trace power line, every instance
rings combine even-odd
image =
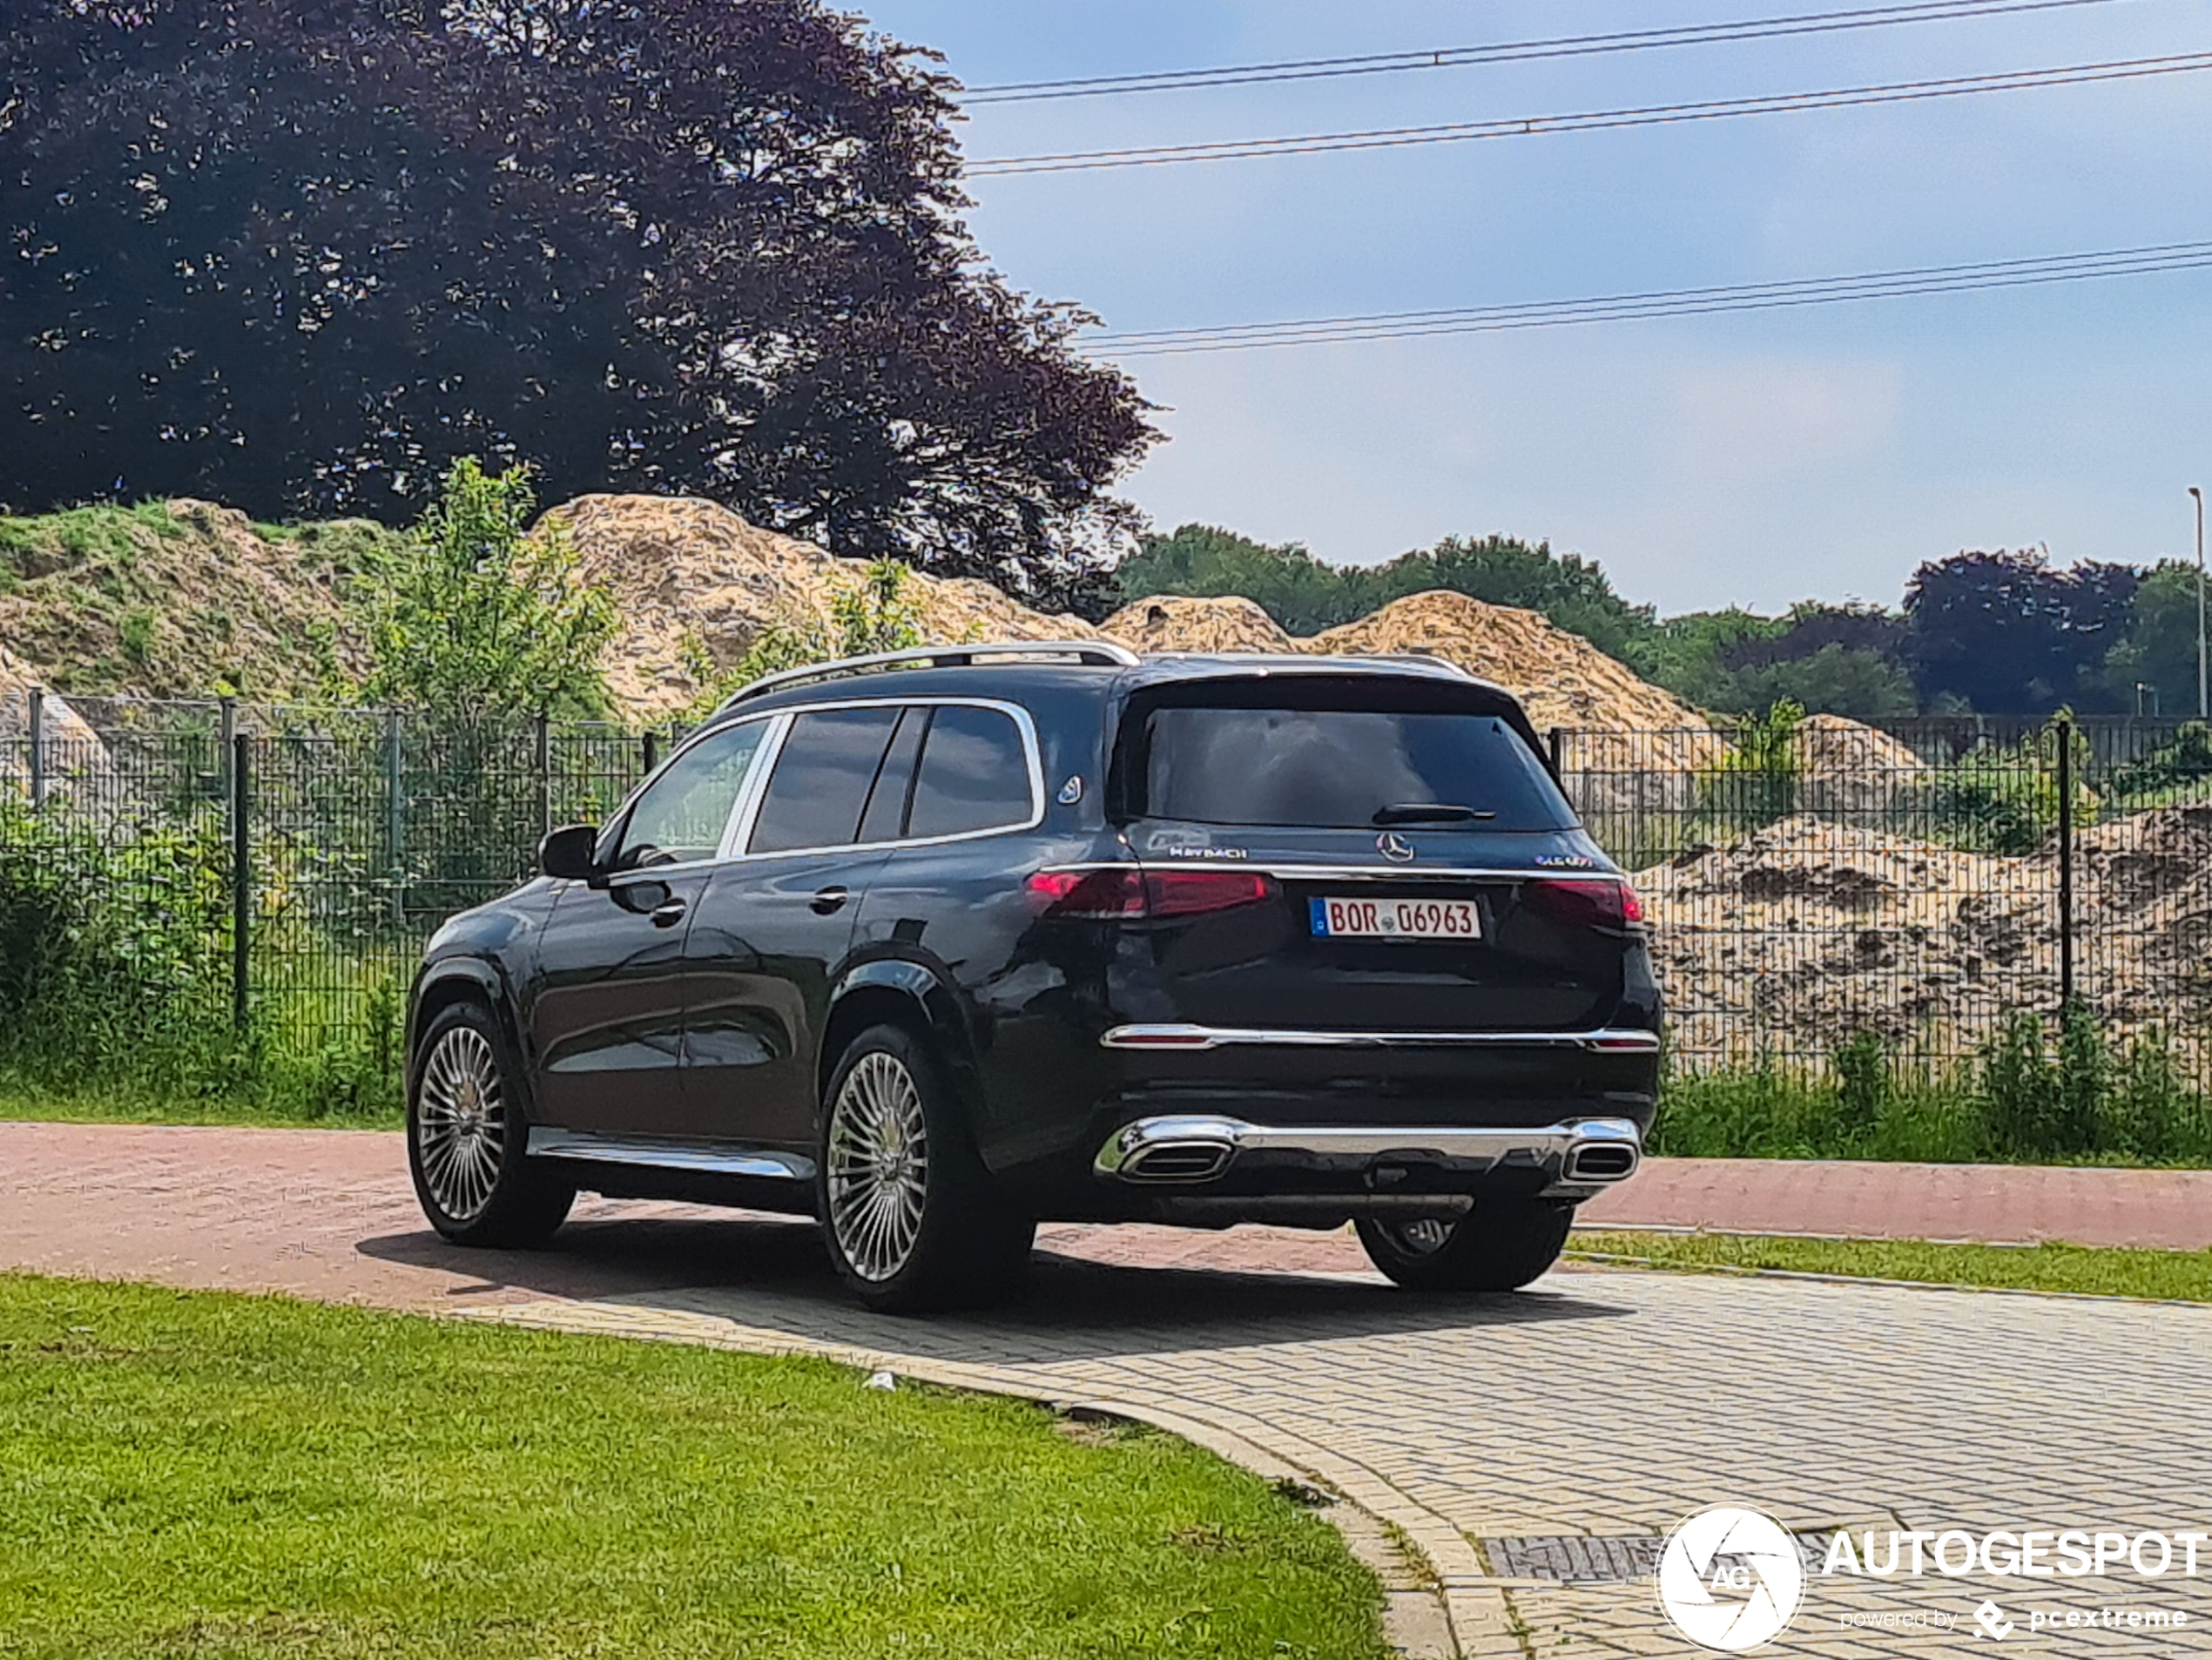
[[[1703,120],[1914,101],[2190,72],[2212,68],[2212,51],[1800,93],[1712,100],[1562,115],[1282,138],[978,159],[968,165],[970,178],[1251,159],[1689,123]]]
[[[965,106],[1122,95],[1491,64],[1773,38],[2116,3],[2119,0],[1918,0],[1917,3],[1864,7],[1836,11],[1479,45],[1209,68],[1007,84],[968,89],[960,98]]]
[[[1486,333],[1822,305],[2212,268],[2212,240],[2033,258],[1919,267],[1848,275],[1502,305],[1108,334],[1081,341],[1079,348],[1094,356],[1117,358]]]

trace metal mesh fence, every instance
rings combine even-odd
[[[1649,915],[1675,1066],[1693,1072],[1782,1064],[1818,1073],[1855,1034],[1873,1034],[1897,1064],[1935,1072],[1974,1058],[2024,1009],[2055,1022],[2070,1002],[2091,1011],[2114,1047],[2154,1041],[2199,1090],[2212,1087],[2212,732],[2187,722],[1926,720],[1874,728],[1820,717],[1669,731],[1559,730],[1550,739],[1562,779],[1594,834],[1634,876]],[[243,1019],[276,1050],[313,1053],[389,1026],[422,942],[440,921],[523,880],[546,827],[604,816],[649,770],[656,740],[603,725],[444,722],[378,712],[49,698],[40,711],[0,699],[0,931],[21,925],[19,887],[65,873],[118,891],[126,926],[159,937],[118,948],[141,995],[185,1000],[209,1018]],[[11,935],[0,938],[0,988],[40,969]]]
[[[2077,999],[2116,1046],[2141,1038],[2163,1047],[2202,1086],[2212,1081],[2212,734],[2200,723],[1914,721],[1881,729],[1817,718],[1665,732],[1561,731],[1553,738],[1564,780],[1594,833],[1635,876],[1651,921],[1656,964],[1669,1005],[1669,1045],[1678,1064],[1697,1070],[1778,1062],[1817,1070],[1855,1034],[1873,1033],[1902,1063],[1935,1071],[1976,1056],[2021,1011],[2040,1012],[2052,1024]]]

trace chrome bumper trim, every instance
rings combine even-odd
[[[1128,1182],[1162,1184],[1211,1181],[1230,1169],[1245,1154],[1285,1153],[1322,1159],[1372,1160],[1391,1155],[1436,1158],[1480,1170],[1509,1161],[1534,1166],[1576,1185],[1608,1185],[1628,1178],[1642,1161],[1642,1132],[1632,1120],[1604,1117],[1566,1120],[1543,1128],[1312,1126],[1265,1127],[1230,1117],[1202,1114],[1162,1116],[1135,1120],[1110,1136],[1093,1161],[1096,1174]],[[1222,1156],[1211,1171],[1197,1178],[1182,1174],[1188,1164],[1170,1164],[1176,1175],[1147,1176],[1144,1166],[1164,1153],[1184,1157],[1202,1149],[1219,1149]],[[1570,1174],[1582,1151],[1598,1146],[1626,1149],[1630,1156],[1618,1173]]]
[[[530,1129],[526,1150],[529,1156],[659,1169],[693,1173],[811,1181],[817,1172],[814,1161],[801,1155],[725,1144],[627,1137],[542,1126]]]
[[[1547,1048],[1613,1053],[1657,1054],[1662,1045],[1657,1033],[1625,1028],[1577,1032],[1401,1031],[1345,1031],[1214,1028],[1191,1024],[1127,1024],[1109,1029],[1100,1039],[1103,1048],[1124,1049],[1202,1050],[1233,1046],[1303,1048],[1437,1047],[1448,1048]]]

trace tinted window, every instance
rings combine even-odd
[[[1474,809],[1474,817],[1420,820],[1430,827],[1528,831],[1569,827],[1575,816],[1538,759],[1515,731],[1498,717],[1457,712],[1193,706],[1156,709],[1147,723],[1143,811],[1156,817],[1219,824],[1372,827],[1400,821],[1387,810],[1443,804]]]
[[[948,705],[935,710],[922,750],[907,833],[914,838],[946,836],[1022,826],[1032,820],[1035,811],[1027,754],[1015,721],[1001,711]]]
[[[915,707],[904,711],[880,769],[861,820],[858,839],[863,845],[894,840],[901,836],[917,759],[931,712],[927,708]]]
[[[796,719],[771,777],[750,841],[750,852],[765,853],[849,845],[855,840],[859,822],[900,712],[891,708],[864,708],[802,714]]]
[[[622,830],[620,848],[612,862],[617,869],[631,869],[711,859],[718,854],[721,839],[765,730],[765,723],[752,722],[712,734],[679,753],[640,795]]]

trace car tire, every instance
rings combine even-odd
[[[1363,1218],[1355,1223],[1359,1239],[1376,1267],[1399,1285],[1414,1291],[1447,1292],[1502,1292],[1521,1290],[1548,1271],[1558,1260],[1572,1225],[1573,1205],[1531,1198],[1478,1198],[1474,1209],[1455,1222],[1400,1224]]]
[[[470,1002],[447,1007],[430,1022],[423,1034],[408,1096],[407,1136],[409,1166],[419,1203],[432,1225],[446,1240],[469,1246],[524,1248],[544,1245],[564,1222],[577,1190],[529,1154],[521,1067],[497,1019],[483,1005]]]
[[[1035,1221],[1003,1202],[977,1155],[956,1096],[928,1043],[902,1027],[882,1023],[862,1031],[840,1055],[825,1094],[817,1198],[830,1257],[848,1290],[868,1308],[891,1313],[921,1312],[986,1302],[1008,1290],[1028,1262]]]

